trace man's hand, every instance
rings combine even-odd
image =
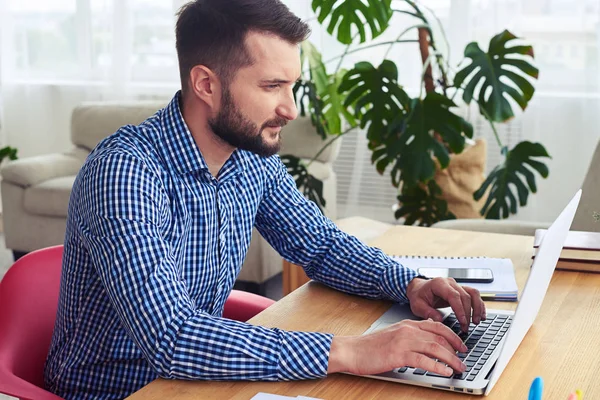
[[[454,311],[463,331],[467,332],[472,314],[473,323],[478,324],[482,320],[486,320],[486,309],[478,290],[470,287],[458,285],[454,279],[450,278],[436,278],[429,280],[414,278],[409,284],[407,288],[407,296],[410,302],[411,309],[414,314],[423,318],[430,318],[441,323],[443,316],[436,308],[446,307],[450,306]]]
[[[379,331],[367,335],[352,337],[334,336],[331,346],[328,369],[328,373],[345,372],[362,375],[386,372],[396,368],[407,366],[419,368],[445,376],[449,376],[454,372],[464,372],[466,367],[455,354],[456,351],[466,352],[467,348],[456,334],[449,328],[441,323],[431,320],[419,321],[405,320]]]

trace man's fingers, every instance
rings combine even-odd
[[[428,319],[430,319],[437,322],[442,322],[443,320],[443,314],[436,309],[423,302],[421,306],[425,309],[419,314],[424,317]]]
[[[419,336],[422,340],[435,342],[441,345],[445,348],[450,352],[454,353],[457,351],[450,342],[443,336],[425,329],[421,329],[423,330]],[[428,321],[434,324],[438,324],[433,321],[430,320]]]
[[[452,351],[466,352],[467,348],[459,336],[454,333],[451,329],[444,324],[432,321],[423,321],[417,326],[422,330],[430,332],[430,333],[443,338],[451,347],[449,350]]]
[[[451,285],[459,292],[461,299],[462,304],[466,319],[466,326],[461,325],[464,332],[468,331],[468,327],[471,321],[472,311],[472,301],[471,297],[464,288],[457,283],[453,280],[451,280]]]
[[[445,376],[451,376],[454,372],[452,368],[445,365],[444,363],[436,361],[433,359],[421,353],[417,352],[411,352],[407,354],[406,360],[406,364],[414,368],[420,368],[430,372]]]
[[[473,311],[473,321],[476,325],[486,318],[486,310],[485,305],[478,290],[472,287],[464,286],[463,289],[471,296]]]
[[[451,279],[437,278],[432,281],[432,289],[435,295],[447,301],[453,310],[460,324],[463,331],[467,331],[469,325],[460,292],[450,284]],[[470,307],[469,309],[469,315],[470,313]]]
[[[445,363],[455,371],[464,372],[466,367],[456,355],[455,353],[448,350],[437,342],[429,341],[419,340],[413,348],[415,352],[428,357],[439,360],[439,362]],[[428,364],[426,361],[419,357],[418,357],[416,361],[422,364]],[[422,368],[428,371],[427,367],[421,366],[417,366],[417,368]],[[430,363],[428,368],[431,368]]]

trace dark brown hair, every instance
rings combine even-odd
[[[227,86],[239,68],[253,64],[252,56],[248,52],[245,45],[245,37],[249,31],[273,34],[293,44],[297,44],[306,39],[310,32],[308,25],[295,15],[279,0],[193,0],[180,8],[176,25],[176,46],[179,62],[180,75],[183,93],[186,92],[191,69],[197,65],[203,65],[214,71]]]

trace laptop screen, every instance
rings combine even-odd
[[[558,217],[545,234],[533,263],[526,283],[514,316],[512,325],[505,338],[504,343],[486,389],[486,395],[490,392],[536,318],[545,296],[577,208],[581,197],[581,190],[579,190]]]

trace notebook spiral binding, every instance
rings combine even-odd
[[[399,258],[421,259],[486,259],[489,257],[483,256],[431,256],[411,255],[392,255],[392,257]]]

